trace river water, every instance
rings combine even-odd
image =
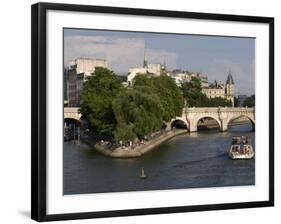
[[[230,148],[232,136],[239,136],[246,135],[251,136],[254,149],[255,147],[255,134],[252,130],[251,125],[245,125],[232,126],[229,131],[222,133],[217,130],[202,131],[192,134],[187,134],[178,136],[160,145],[140,158],[130,159],[115,159],[103,156],[94,150],[82,145],[78,146],[68,142],[64,142],[63,159],[64,194],[102,193],[107,192],[141,191],[146,190],[178,189],[232,186],[251,185],[255,185],[255,160],[231,160],[228,156],[228,152]],[[147,179],[140,179],[139,175],[142,167],[144,168]]]

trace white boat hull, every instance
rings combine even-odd
[[[240,146],[238,150],[234,150],[236,149],[234,148],[238,146],[233,146],[231,148],[229,153],[229,157],[234,160],[248,160],[253,158],[254,156],[254,151],[251,145],[246,145],[244,150],[240,150]]]
[[[229,155],[231,159],[236,160],[248,160],[253,158],[254,156],[254,152],[243,154],[236,152],[230,152]]]

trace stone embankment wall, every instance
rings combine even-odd
[[[89,141],[85,141],[87,143],[96,150],[104,155],[109,156],[113,158],[133,158],[142,156],[144,154],[149,151],[153,149],[162,143],[178,135],[182,134],[187,133],[187,130],[181,129],[174,129],[172,130],[167,132],[161,135],[154,139],[152,139],[139,146],[137,146],[133,149],[129,149],[119,148],[112,149],[100,144],[101,143],[96,143],[94,144]]]

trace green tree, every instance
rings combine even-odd
[[[232,104],[231,100],[228,100],[224,98],[220,97],[214,97],[216,98],[212,98],[208,99],[208,105],[206,106],[211,107],[220,107],[218,106],[225,107],[231,107],[232,105]]]
[[[133,130],[133,124],[127,124],[123,122],[118,122],[116,129],[114,133],[114,136],[117,141],[123,140],[122,141],[124,142],[129,141],[133,141],[136,137],[136,136]]]
[[[81,107],[80,111],[83,117],[87,119],[93,130],[100,134],[105,135],[114,136],[116,140],[129,141],[127,140],[141,139],[163,128],[163,121],[170,121],[173,117],[181,115],[183,106],[183,97],[181,91],[172,78],[164,74],[158,77],[139,74],[135,77],[133,87],[123,88],[120,79],[110,70],[103,68],[97,68],[92,75],[88,77],[83,89]]]
[[[246,99],[243,103],[243,106],[246,107],[254,107],[255,105],[255,95],[252,95]]]
[[[177,116],[181,116],[182,114],[182,110],[184,105],[184,101],[182,93],[180,89],[172,78],[166,75],[163,75],[156,77],[153,79],[155,88],[155,94],[157,94],[159,98],[164,109],[163,120],[168,121]]]
[[[150,134],[161,129],[163,122],[162,118],[163,116],[163,109],[160,101],[157,95],[153,94],[149,94],[135,89],[126,89],[119,94],[117,98],[113,102],[113,106],[114,114],[116,118],[117,122],[117,128],[115,132],[115,138],[118,140],[128,141],[129,140],[134,140],[137,136],[137,138],[141,139]]]
[[[184,102],[182,93],[180,89],[172,78],[164,74],[160,76],[156,77],[149,77],[143,74],[138,74],[135,78],[133,88],[139,91],[144,92],[150,94],[154,94],[158,96],[164,110],[163,119],[165,121],[170,121],[173,117],[181,115],[183,106],[184,106]]]
[[[109,135],[112,136],[116,126],[116,120],[113,111],[112,106],[112,102],[116,97],[122,89],[122,85],[120,80],[114,72],[109,70],[105,68],[96,68],[94,73],[88,77],[84,85],[82,95],[82,99],[80,111],[83,117],[88,121],[91,126],[91,128],[101,134]]]
[[[183,83],[181,88],[183,93],[184,98],[186,101],[187,106],[192,107],[216,107],[223,106],[221,107],[229,106],[227,107],[232,106],[232,105],[231,101],[221,97],[209,98],[204,94],[202,93],[201,80],[197,77],[192,77],[190,82],[187,82]]]
[[[183,95],[186,101],[187,106],[192,107],[201,107],[206,106],[209,104],[207,96],[201,92],[202,90],[201,84],[201,80],[197,77],[192,77],[190,81],[191,82],[187,82],[183,83],[181,88],[182,88]]]
[[[154,92],[154,80],[146,74],[144,74],[138,73],[135,77],[133,81],[133,86],[136,90],[137,87],[146,87],[150,89],[151,91],[148,92]]]

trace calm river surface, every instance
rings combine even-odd
[[[247,135],[251,136],[254,149],[255,147],[255,134],[251,129],[250,125],[233,126],[228,132],[221,133],[215,130],[198,132],[194,134],[189,134],[178,136],[162,144],[142,157],[134,159],[113,159],[102,155],[84,146],[78,146],[68,142],[64,143],[63,161],[64,171],[64,194],[75,194],[130,191],[155,190],[168,189],[193,188],[214,187],[226,186],[251,185],[255,185],[255,160],[235,161],[229,159],[228,152],[230,148],[232,136],[238,136]],[[147,179],[139,179],[140,167],[144,167]]]

